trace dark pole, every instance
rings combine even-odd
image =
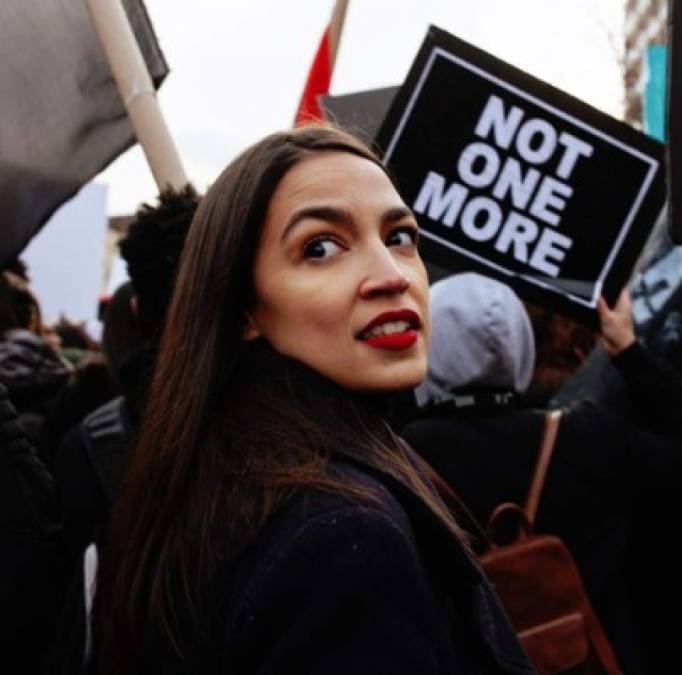
[[[676,244],[682,244],[682,11],[677,0],[668,0],[668,76],[667,87],[668,91],[667,100],[667,150],[668,172],[669,206],[669,224],[671,237]]]

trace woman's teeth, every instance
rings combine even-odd
[[[389,322],[378,325],[370,329],[363,334],[363,339],[370,339],[370,338],[404,332],[410,329],[410,323],[406,321],[398,321],[394,322]]]

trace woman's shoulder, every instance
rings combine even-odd
[[[373,561],[390,549],[398,559],[417,558],[417,549],[409,518],[401,505],[378,479],[358,469],[339,462],[330,467],[336,478],[353,485],[355,490],[341,493],[312,490],[301,491],[279,509],[232,568],[234,575],[239,578],[239,593],[245,597],[256,595],[265,584],[269,586],[273,578],[292,578],[293,571],[309,583],[316,577],[328,574],[331,568],[343,567],[351,574],[355,564],[366,574]]]
[[[419,555],[408,516],[398,502],[379,480],[353,467],[335,462],[330,468],[336,477],[363,489],[371,497],[365,498],[343,493],[328,493],[316,490],[302,491],[278,509],[247,549],[220,572],[218,593],[225,601],[222,621],[226,634],[237,635],[250,624],[263,608],[286,607],[286,612],[312,594],[331,603],[333,597],[347,595],[351,587],[356,592],[378,592],[388,571],[389,575],[419,574]]]
[[[358,649],[350,649],[355,660],[370,649],[389,654],[379,643],[393,644],[402,639],[411,644],[430,639],[442,630],[440,614],[406,514],[399,504],[379,481],[353,468],[334,467],[354,481],[374,490],[376,498],[368,500],[313,493],[301,495],[281,510],[262,532],[248,552],[239,562],[229,580],[229,596],[220,619],[223,657],[231,663],[260,663],[261,659],[276,662],[300,643],[315,645],[321,656],[331,651],[328,632],[332,625],[359,643]],[[276,645],[272,653],[263,653],[262,644]],[[359,626],[359,617],[364,617],[372,626]],[[384,626],[385,639],[378,635],[376,626]],[[404,625],[398,624],[396,616],[404,617]],[[274,668],[272,672],[285,672],[285,668]],[[410,617],[420,617],[416,626]]]
[[[458,589],[465,587],[493,619],[497,615],[481,588],[482,578],[455,574],[458,566],[445,547],[436,556],[446,559],[448,571],[457,576],[449,586],[434,577],[433,569],[415,539],[420,534],[411,528],[411,516],[379,477],[343,462],[332,466],[337,475],[373,491],[374,498],[367,500],[340,495],[304,494],[281,510],[252,548],[250,558],[242,560],[240,577],[233,579],[233,592],[221,617],[222,657],[226,663],[251,664],[239,672],[288,672],[302,648],[306,658],[320,666],[314,672],[424,672],[424,654],[429,654],[431,672],[454,672],[455,651],[470,649],[462,643],[453,646],[449,631],[450,611]],[[483,610],[460,606],[464,622],[472,621],[472,631],[490,631],[477,618]],[[335,647],[339,635],[343,636],[344,650]]]
[[[360,469],[342,462],[333,462],[329,469],[336,481],[353,487],[346,491],[324,491],[317,489],[302,490],[275,514],[255,543],[255,548],[262,552],[276,550],[280,556],[293,547],[305,547],[309,542],[316,547],[322,539],[329,545],[343,547],[346,536],[357,537],[370,529],[375,537],[384,538],[398,533],[409,540],[412,539],[410,520],[399,502],[379,479]]]

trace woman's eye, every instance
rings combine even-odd
[[[417,241],[418,235],[416,228],[410,228],[401,228],[394,231],[388,237],[385,242],[387,246],[408,246],[415,245]]]
[[[329,238],[319,238],[308,242],[304,247],[303,254],[305,258],[322,259],[327,258],[341,251],[341,246],[333,240]]]

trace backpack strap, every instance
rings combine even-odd
[[[500,516],[510,510],[515,510],[521,518],[521,523],[526,534],[532,530],[539,503],[556,440],[561,414],[561,410],[546,412],[544,430],[537,461],[525,506],[523,511],[516,505],[509,503],[500,504],[494,511],[484,529],[480,523],[466,506],[459,496],[441,476],[427,463],[429,477],[447,506],[453,514],[464,513],[486,548],[491,549],[495,547],[494,536],[494,527]]]
[[[586,630],[592,645],[597,656],[605,670],[607,675],[623,675],[623,672],[618,663],[617,658],[609,640],[590,602],[588,602],[583,606],[583,611],[585,616]]]
[[[531,484],[524,509],[527,515],[529,524],[532,527],[534,523],[539,503],[542,493],[555,444],[561,415],[561,410],[546,412],[544,431],[536,464]]]

